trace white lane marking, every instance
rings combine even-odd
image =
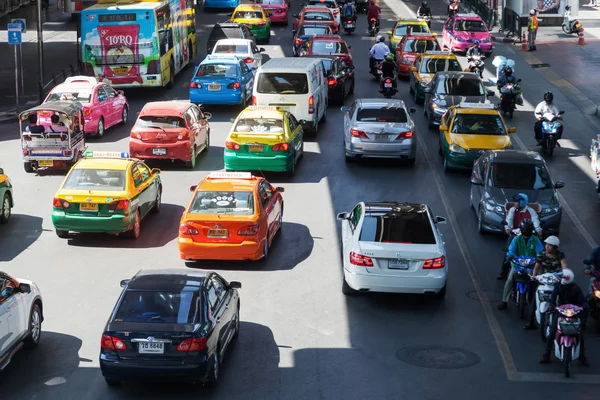
[[[281,58],[285,57],[284,51],[280,45],[264,45],[263,47],[265,48],[267,55],[272,58]]]

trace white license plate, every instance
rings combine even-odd
[[[392,87],[392,83],[385,83],[384,86],[386,88],[390,88]]]
[[[166,155],[167,153],[167,149],[163,148],[153,148],[152,150],[152,154],[155,155]]]
[[[353,28],[354,26],[354,24],[347,23],[346,26],[348,28]]]
[[[379,134],[374,136],[375,141],[382,141],[380,142],[388,141],[388,135],[383,135]]]
[[[164,343],[160,342],[159,343],[153,342],[139,342],[138,345],[138,350],[140,354],[164,354]]]
[[[390,261],[389,259],[389,266],[388,264],[389,269],[394,269],[407,270],[409,267],[410,261],[408,260],[395,260],[391,259]]]
[[[221,85],[213,84],[209,84],[208,86],[208,90],[211,91],[217,91],[221,89]]]

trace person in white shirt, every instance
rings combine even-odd
[[[376,39],[376,44],[372,46],[369,53],[370,55],[370,68],[372,69],[376,62],[380,62],[385,59],[386,55],[390,53],[389,48],[385,43],[385,39],[382,35],[378,35]]]
[[[535,137],[539,145],[542,140],[542,122],[544,114],[551,113],[557,115],[559,114],[559,109],[555,103],[553,105],[553,99],[554,97],[552,92],[549,91],[544,94],[544,101],[540,102],[536,107],[534,112],[537,120],[534,126]],[[563,129],[562,124],[558,127],[557,138],[561,140]]]
[[[64,133],[68,132],[68,131],[67,127],[63,124],[59,122],[61,118],[57,115],[55,114],[51,116],[51,125],[46,126],[46,133]]]

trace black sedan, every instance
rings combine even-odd
[[[301,25],[298,29],[298,31],[292,31],[294,35],[293,55],[297,57],[300,53],[301,49],[308,39],[317,35],[329,35],[333,34],[330,26],[321,24],[313,23],[308,22]]]
[[[344,60],[336,56],[325,56],[321,55],[311,56],[310,55],[306,57],[313,57],[322,59],[327,74],[328,92],[329,104],[337,103],[343,105],[347,96],[348,96],[354,93],[355,83],[355,77],[354,66],[348,66]]]
[[[121,285],[124,289],[107,323],[101,339],[100,364],[102,373],[108,385],[119,385],[123,380],[166,379],[185,380],[213,386],[218,382],[220,364],[229,344],[239,334],[239,321],[240,299],[237,291],[242,285],[238,282],[228,282],[214,272],[202,272],[183,269],[165,269],[161,270],[141,270],[130,280],[121,281]]]

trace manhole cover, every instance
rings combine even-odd
[[[546,68],[550,67],[550,64],[546,63],[543,63],[539,64],[531,64],[531,67],[534,68]]]
[[[474,365],[480,362],[480,358],[473,353],[463,349],[438,346],[410,346],[399,350],[396,354],[398,359],[412,365],[426,368],[445,369],[453,369],[466,368]]]
[[[501,301],[502,297],[502,291],[485,290],[484,292],[487,298],[488,302],[497,302]],[[473,300],[481,301],[480,294],[476,291],[471,291],[466,293],[467,297]]]

